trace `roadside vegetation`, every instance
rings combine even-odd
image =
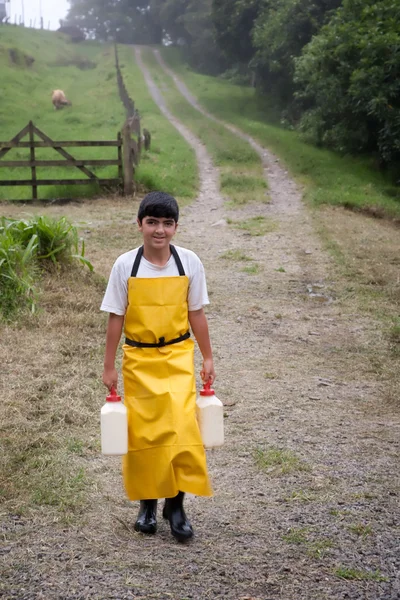
[[[28,310],[32,313],[36,311],[38,298],[40,294],[40,281],[42,272],[51,268],[72,267],[78,261],[93,271],[93,266],[85,257],[85,247],[83,241],[80,249],[77,229],[64,217],[57,219],[52,219],[45,216],[33,216],[28,219],[18,219],[0,218],[0,320],[9,320]]]
[[[217,117],[237,126],[277,154],[284,162],[290,171],[305,188],[305,198],[314,205],[327,204],[363,211],[378,217],[384,217],[400,221],[400,192],[397,186],[373,165],[372,159],[340,155],[331,151],[315,147],[302,139],[300,133],[281,126],[277,121],[276,113],[272,108],[269,112],[262,100],[254,94],[254,90],[247,86],[234,84],[223,79],[195,73],[185,65],[177,48],[161,48],[162,55],[168,63],[184,81],[203,106]]]

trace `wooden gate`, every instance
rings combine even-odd
[[[31,167],[31,178],[19,180],[0,180],[0,186],[32,186],[32,200],[37,200],[37,190],[38,186],[55,185],[97,184],[101,186],[125,188],[123,177],[122,144],[122,137],[120,132],[115,141],[55,141],[51,139],[39,129],[30,121],[10,142],[0,142],[0,167]],[[102,159],[76,159],[63,148],[68,147],[108,147],[117,147],[117,158],[108,160]],[[36,167],[47,167],[76,167],[87,177],[78,179],[37,179]],[[86,167],[89,166],[108,166],[113,165],[118,167],[118,178],[100,178],[92,171]],[[13,148],[30,148],[30,160],[22,160],[6,161],[1,159]],[[65,160],[36,160],[35,153],[35,148],[52,148],[62,156]],[[20,141],[28,135],[30,141]],[[35,140],[35,134],[40,140]]]

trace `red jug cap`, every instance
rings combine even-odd
[[[203,384],[203,388],[204,389],[200,390],[200,395],[203,396],[211,396],[215,395],[215,393],[211,386],[210,382],[208,382]]]
[[[118,395],[116,390],[114,386],[112,386],[109,395],[107,395],[106,400],[108,402],[120,402],[121,400],[121,396]]]

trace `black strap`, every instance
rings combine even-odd
[[[176,248],[172,245],[170,245],[170,249],[171,253],[174,257],[178,270],[180,276],[184,276],[185,272],[181,261]],[[136,277],[141,259],[143,255],[144,248],[145,247],[141,246],[138,251],[133,265],[131,273],[131,277]]]
[[[178,343],[187,339],[190,337],[190,333],[188,330],[186,333],[170,341],[166,342],[164,337],[160,337],[158,343],[151,343],[139,342],[125,338],[125,343],[133,347],[144,348],[151,348],[162,347]]]
[[[177,251],[175,247],[172,245],[170,245],[170,250],[172,254],[174,257],[178,270],[180,276],[184,276],[185,274],[185,272],[181,261]]]
[[[136,277],[141,259],[143,255],[144,247],[145,246],[141,246],[138,250],[132,269],[131,273],[131,277]]]

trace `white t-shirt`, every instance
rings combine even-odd
[[[105,294],[101,306],[101,310],[107,312],[119,315],[125,315],[128,302],[128,281],[138,251],[138,247],[119,256],[113,265]],[[182,263],[185,273],[189,280],[188,303],[188,311],[198,310],[209,303],[204,268],[198,256],[190,250],[181,247],[175,246]],[[178,267],[172,254],[167,263],[162,267],[152,264],[142,256],[137,274],[138,278],[170,277],[179,275]]]

